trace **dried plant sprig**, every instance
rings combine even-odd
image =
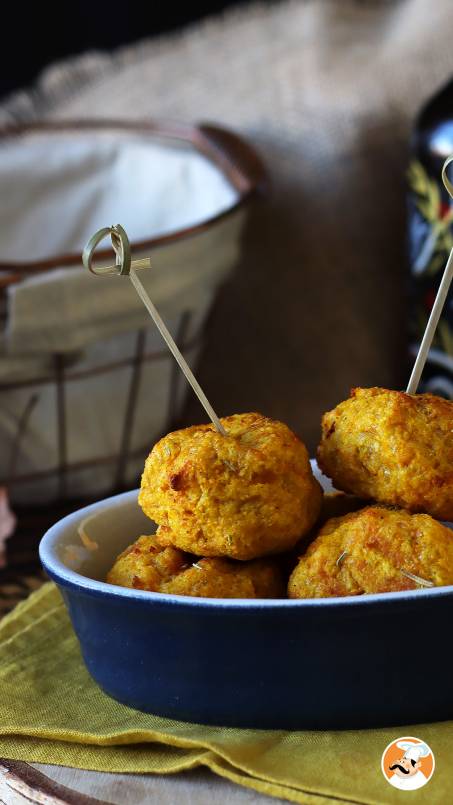
[[[347,549],[346,551],[345,549],[339,556],[336,561],[336,565],[339,567],[341,565],[348,553]]]
[[[436,585],[432,582],[422,578],[408,571],[401,569],[400,572],[405,576],[411,580],[424,587],[430,588]]]
[[[78,527],[78,534],[81,541],[85,548],[90,551],[96,551],[99,547],[98,543],[90,538],[85,529],[88,522],[92,520],[97,515],[92,515],[85,518],[81,522]]]
[[[225,459],[222,459],[223,464],[229,468],[231,472],[236,473],[237,473],[237,467],[231,463],[231,462]]]

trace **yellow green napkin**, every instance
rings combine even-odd
[[[306,731],[296,732],[232,729],[179,722],[141,713],[115,702],[100,691],[85,670],[71,625],[59,593],[53,584],[46,584],[0,623],[0,757],[109,772],[170,773],[205,765],[215,773],[263,793],[310,805],[329,803],[365,803],[375,805],[406,802],[444,805],[453,799],[453,722],[362,731]],[[382,752],[391,741],[407,734],[426,740],[434,752],[436,767],[433,777],[424,788],[409,792],[395,790],[385,781],[380,768]],[[380,691],[370,691],[370,695],[385,696],[385,684]],[[301,696],[311,694],[301,689]]]

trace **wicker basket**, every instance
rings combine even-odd
[[[0,364],[0,484],[6,485],[16,506],[59,504],[63,509],[73,501],[99,497],[135,484],[152,442],[177,421],[187,391],[175,364],[143,311],[125,310],[99,330],[102,307],[88,296],[86,320],[68,322],[64,307],[65,293],[78,294],[81,260],[79,252],[41,257],[33,262],[5,259],[0,265],[0,284],[4,293],[5,339]],[[32,138],[42,138],[52,152],[65,138],[94,139],[101,136],[118,137],[119,144],[138,136],[142,144],[160,142],[166,148],[192,149],[204,156],[234,191],[234,199],[225,210],[215,211],[210,217],[179,229],[132,241],[133,258],[151,254],[160,310],[187,359],[194,365],[202,342],[203,326],[216,290],[236,262],[240,246],[240,235],[250,200],[264,179],[263,167],[253,150],[235,135],[210,124],[191,127],[149,121],[145,123],[94,122],[29,125],[1,130],[0,148],[26,147]],[[54,294],[55,327],[52,323],[52,309],[45,313],[51,340],[41,345],[35,321],[28,328],[27,305],[35,299],[38,310],[46,292]],[[48,225],[61,226],[65,211]],[[106,262],[111,262],[111,252],[100,254]],[[22,331],[15,332],[15,322],[22,321]],[[58,322],[66,326],[58,337]],[[94,219],[89,232],[99,227]]]

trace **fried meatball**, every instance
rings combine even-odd
[[[453,402],[428,394],[414,395],[377,388],[352,390],[351,397],[323,416],[322,424],[322,440],[318,450],[318,462],[324,473],[330,477],[337,488],[356,495],[383,503],[401,506],[415,512],[425,512],[441,520],[453,520]]]
[[[177,595],[187,595],[201,597],[228,598],[284,598],[286,592],[281,572],[276,562],[269,559],[260,559],[241,562],[234,560],[213,557],[199,559],[186,570],[162,585],[160,591]]]
[[[241,563],[226,559],[198,559],[175,548],[162,546],[156,536],[141,536],[135,543],[127,548],[117,559],[107,576],[107,582],[120,586],[163,593],[201,597],[226,598],[278,598],[284,596],[285,590],[281,570],[274,560],[257,560]]]
[[[161,546],[155,536],[140,536],[134,543],[126,548],[117,558],[113,566],[107,575],[107,582],[120,586],[151,591],[159,591],[162,580],[171,578],[190,565],[192,560],[182,552],[170,546],[166,547]]]
[[[305,446],[286,425],[255,413],[230,416],[221,420],[227,435],[220,435],[211,424],[191,427],[167,435],[156,444],[147,459],[142,477],[139,502],[144,512],[162,527],[160,535],[180,549],[202,556],[225,556],[241,560],[247,560],[288,550],[314,525],[320,511],[322,495],[321,488],[313,475]]]
[[[324,525],[299,562],[289,579],[288,594],[290,598],[311,598],[365,594],[414,589],[425,586],[439,586],[453,584],[453,531],[426,514],[412,514],[406,511],[376,506],[372,506],[345,516],[331,519]]]

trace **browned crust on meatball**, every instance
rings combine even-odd
[[[323,416],[322,424],[322,438],[317,455],[319,464],[324,473],[330,477],[337,488],[361,497],[403,507],[415,512],[425,512],[441,520],[453,520],[453,402],[429,394],[415,395],[378,388],[352,390],[351,397]]]
[[[285,586],[280,567],[275,560],[267,559],[239,562],[227,559],[211,558],[198,558],[183,552],[171,546],[162,546],[157,536],[141,536],[138,540],[119,555],[107,576],[107,581],[112,584],[130,588],[170,594],[200,597],[225,598],[282,598],[285,594]]]
[[[207,557],[223,556],[241,560],[247,560],[284,551],[292,547],[303,534],[307,533],[316,521],[321,507],[322,491],[313,475],[305,446],[286,425],[256,413],[233,415],[221,420],[227,435],[220,435],[212,425],[196,426],[168,434],[155,445],[146,461],[139,498],[143,511],[161,526],[159,532],[163,540],[183,550]]]
[[[453,533],[446,527],[428,515],[410,513],[403,510],[375,506],[328,521],[308,548],[291,575],[288,586],[289,598],[305,598],[356,595],[414,589],[423,585],[406,574],[411,574],[434,586],[453,585]]]

